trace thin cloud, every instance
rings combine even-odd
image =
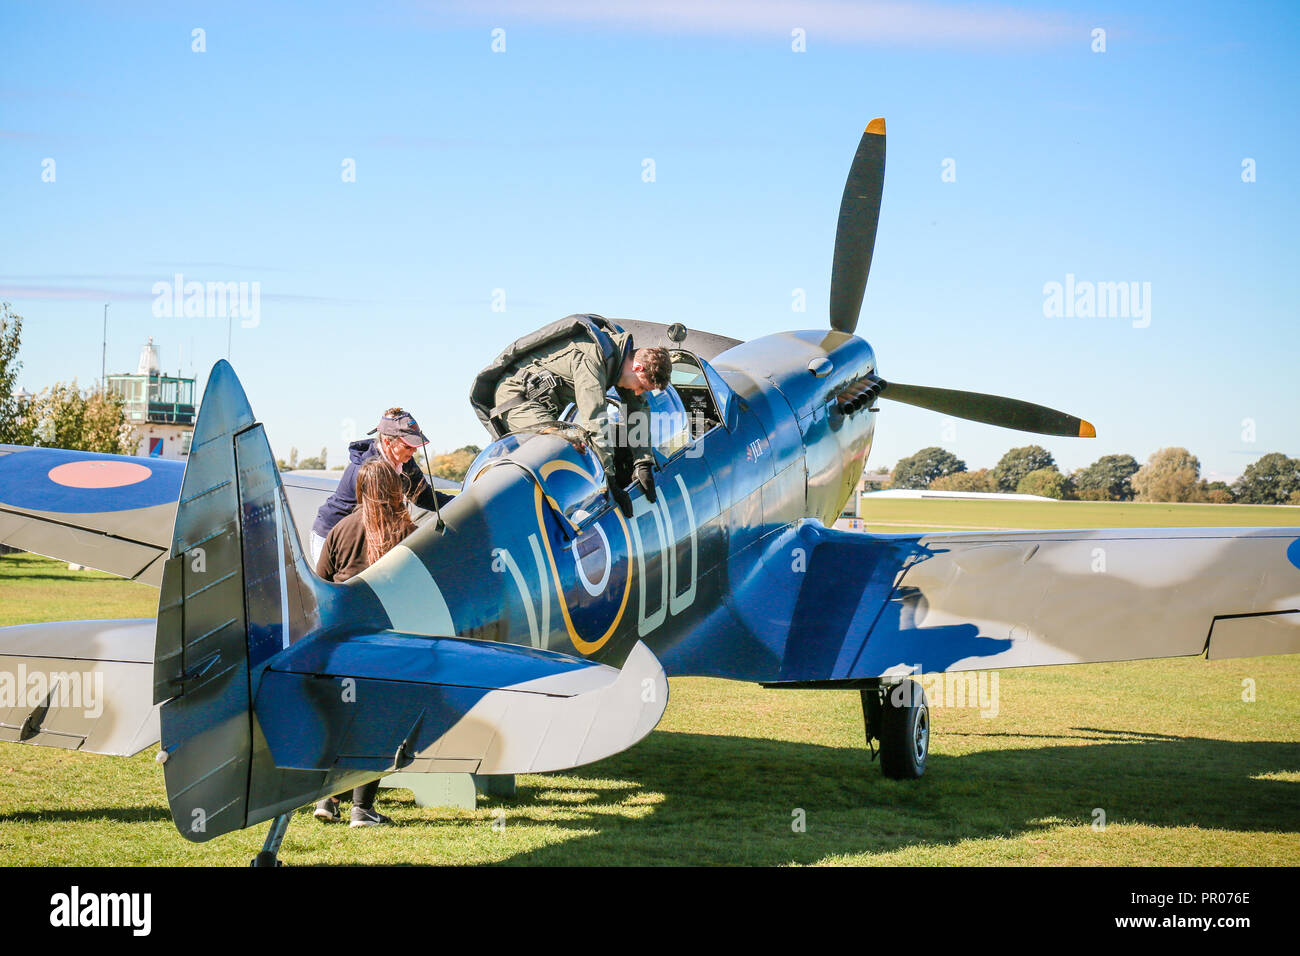
[[[101,302],[123,300],[143,300],[155,298],[148,293],[89,288],[73,288],[53,286],[0,286],[0,299],[11,300],[91,300]]]
[[[444,15],[456,11],[480,20],[486,15],[536,22],[550,22],[661,33],[730,36],[773,35],[788,39],[795,28],[805,29],[809,45],[820,43],[871,45],[1054,46],[1072,37],[1086,39],[1087,32],[1058,15],[994,5],[884,2],[856,3],[845,0],[813,0],[804,3],[785,0],[663,0],[653,3],[613,2],[606,0],[493,0],[471,3],[462,0],[448,4],[425,4],[425,11]]]
[[[0,275],[0,282],[11,283],[31,283],[100,281],[123,282],[150,282],[157,281],[159,276],[152,274],[113,274],[60,274]]]
[[[280,267],[272,267],[261,265],[236,264],[219,262],[204,262],[162,263],[151,262],[147,265],[154,265],[171,272],[164,278],[170,278],[170,273],[180,270],[195,268],[208,269],[226,269],[249,272],[286,272],[301,271]]]
[[[265,300],[273,302],[300,303],[305,303],[327,305],[371,305],[378,304],[376,300],[343,298],[283,293],[269,293],[262,296]]]
[[[0,300],[60,300],[110,302],[121,301],[152,300],[158,298],[152,291],[126,290],[113,290],[101,288],[72,287],[48,285],[0,285]],[[326,305],[368,305],[379,304],[374,300],[332,297],[289,293],[272,293],[262,292],[258,295],[261,301]]]

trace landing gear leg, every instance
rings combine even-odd
[[[860,689],[868,747],[874,739],[878,740],[881,769],[885,776],[894,779],[917,779],[924,773],[928,753],[930,726],[928,706],[922,686],[914,681],[907,679],[897,682],[876,684]]]
[[[879,681],[874,681],[869,685],[860,689],[861,702],[863,714],[866,742],[871,754],[871,760],[875,760],[879,754],[875,744],[881,734],[882,706],[882,689]]]
[[[253,867],[278,867],[284,864],[278,859],[279,850],[290,820],[291,814],[286,813],[279,816],[273,821],[264,843],[263,848],[249,864]]]

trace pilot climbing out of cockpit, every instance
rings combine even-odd
[[[636,348],[631,335],[609,320],[597,315],[572,315],[512,342],[475,380],[470,402],[494,438],[520,430],[536,431],[554,425],[570,402],[576,409],[573,423],[581,432],[577,441],[589,440],[611,480],[611,488],[625,512],[631,505],[622,490],[634,477],[653,501],[654,491],[648,406],[643,393],[668,386],[672,362],[667,350],[658,347]],[[611,419],[607,391],[615,389],[625,411],[619,422]]]

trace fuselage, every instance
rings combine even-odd
[[[659,459],[654,503],[632,485],[632,516],[626,518],[603,491],[598,461],[555,436],[534,436],[521,443],[507,438],[485,450],[466,477],[464,490],[444,509],[445,531],[427,525],[359,577],[375,590],[395,630],[456,635],[549,649],[619,665],[639,640],[654,650],[669,674],[707,674],[755,681],[773,678],[783,651],[734,612],[729,598],[791,528],[810,518],[830,525],[853,493],[869,452],[876,415],[867,407],[845,414],[838,398],[875,371],[874,353],[863,339],[840,332],[804,331],[775,334],[741,344],[699,365],[714,404],[713,419],[687,441],[668,444]]]

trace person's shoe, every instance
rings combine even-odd
[[[350,827],[354,828],[393,824],[392,818],[372,810],[353,806],[351,812]]]
[[[314,812],[314,816],[326,823],[341,822],[341,815],[338,808],[338,801],[330,796],[317,802]]]

